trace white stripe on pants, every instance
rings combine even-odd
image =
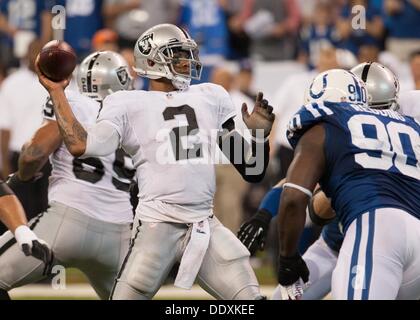
[[[339,256],[336,268],[333,273],[332,284],[332,295],[336,299],[420,299],[420,220],[400,209],[388,208],[381,208],[363,214],[353,221],[347,231]]]

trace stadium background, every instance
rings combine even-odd
[[[271,156],[268,174],[263,182],[252,186],[245,183],[230,164],[217,167],[217,189],[214,212],[227,227],[236,232],[242,222],[255,212],[264,193],[285,174],[293,154],[285,138],[286,123],[302,103],[305,91],[311,80],[318,72],[337,67],[349,69],[360,62],[379,61],[395,72],[400,80],[401,91],[420,89],[420,0],[0,0],[0,128],[1,146],[0,171],[3,179],[16,170],[18,156],[22,144],[29,139],[42,120],[41,111],[47,95],[32,72],[27,67],[45,42],[51,39],[64,39],[74,47],[80,61],[93,50],[117,50],[133,65],[133,46],[139,35],[148,28],[158,23],[169,22],[185,27],[200,46],[200,57],[204,65],[202,80],[221,84],[229,91],[238,110],[244,100],[251,107],[257,91],[262,91],[271,103],[277,116],[276,124],[271,136]],[[69,269],[66,274],[67,290],[52,290],[49,281],[10,292],[13,298],[96,298],[81,272]],[[276,283],[274,275],[276,255],[274,220],[266,249],[251,259],[265,293],[270,295]],[[46,166],[45,177],[31,190],[24,190],[20,196],[29,218],[37,214],[47,206],[46,192],[48,171]],[[199,289],[187,295],[168,286],[159,292],[157,298],[206,298]],[[302,252],[320,234],[317,228],[307,228],[300,248]],[[147,82],[134,74],[136,90],[147,88]],[[9,77],[13,74],[19,74],[16,80]],[[238,119],[238,126],[245,125]]]

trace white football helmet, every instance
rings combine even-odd
[[[99,51],[91,54],[84,59],[80,65],[77,74],[77,81],[80,92],[88,97],[101,102],[105,97],[114,92],[122,90],[127,90],[132,89],[132,78],[129,72],[128,62],[119,54],[109,51]]]
[[[133,69],[140,75],[152,79],[158,79],[163,77],[169,79],[176,88],[182,90],[188,88],[192,79],[200,79],[202,69],[202,65],[198,57],[198,47],[195,41],[189,35],[186,31],[172,24],[159,24],[149,29],[142,34],[137,41],[134,50],[135,66]],[[178,72],[173,65],[181,61],[188,61],[189,65],[188,72]]]
[[[367,63],[362,63],[353,68],[351,71],[363,81],[365,82],[368,93],[368,103],[370,108],[383,109],[388,109],[397,110],[399,107],[397,101],[400,87],[398,79],[393,72],[381,64],[376,62],[369,62]]]
[[[341,69],[333,69],[326,71],[319,74],[315,77],[306,94],[305,101],[307,103],[324,101],[337,102],[346,102],[362,104],[367,104],[367,91],[364,82],[351,72]]]

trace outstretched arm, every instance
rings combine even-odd
[[[292,288],[289,296],[295,295],[295,291],[294,287],[301,279],[307,283],[309,276],[309,271],[305,263],[298,252],[298,243],[301,235],[304,228],[306,216],[306,209],[314,189],[325,169],[325,161],[324,148],[325,132],[322,125],[316,125],[307,131],[302,137],[296,147],[294,158],[289,168],[281,197],[280,204],[278,224],[279,232],[279,248],[280,246],[279,256],[278,281],[288,292]]]
[[[306,216],[306,208],[310,200],[310,196],[298,188],[300,187],[310,192],[314,190],[316,185],[324,171],[325,163],[324,146],[325,132],[322,125],[316,125],[305,133],[299,142],[295,150],[294,158],[288,170],[285,184],[280,203],[278,224],[279,228],[280,255],[287,257],[297,254],[297,250],[299,239],[304,227]]]
[[[263,98],[263,94],[260,92],[257,97],[253,112],[248,114],[246,103],[242,107],[242,113],[243,119],[248,128],[252,131],[252,140],[250,145],[239,132],[235,130],[235,124],[232,117],[222,125],[223,131],[219,139],[219,147],[236,169],[247,182],[255,183],[261,181],[264,177],[266,169],[268,165],[269,157],[269,144],[268,137],[270,133],[275,116],[272,114],[273,108],[268,105],[268,101]]]

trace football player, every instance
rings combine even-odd
[[[342,70],[330,70],[317,76],[308,91],[311,103],[303,106],[289,123],[288,138],[295,151],[295,157],[288,172],[281,199],[279,213],[279,233],[280,249],[278,279],[281,286],[291,288],[296,283],[308,281],[309,269],[297,250],[297,244],[306,216],[306,207],[317,182],[330,200],[343,229],[344,237],[332,278],[332,294],[334,299],[420,299],[420,256],[419,252],[420,230],[420,165],[418,160],[420,156],[420,125],[413,118],[401,115],[395,111],[369,108],[367,102],[369,97],[364,83],[352,73]]]
[[[310,287],[305,290],[302,299],[322,299],[331,289],[331,277],[343,239],[343,235],[337,219],[334,219],[335,213],[331,208],[330,201],[318,187],[311,199],[307,208],[311,220],[318,225],[326,225],[323,229],[320,238],[304,253],[303,258],[308,266]],[[394,74],[387,68],[377,62],[361,63],[350,71],[364,81],[368,90],[368,103],[370,108],[395,110],[401,107],[398,103],[399,83]],[[238,234],[239,239],[246,245],[252,254],[259,248],[263,248],[270,221],[273,216],[277,215],[279,206],[280,198],[285,180],[283,180],[267,193],[262,202],[258,211],[250,220],[245,222],[241,227]],[[282,299],[280,284],[273,293],[273,299]]]
[[[46,239],[51,245],[55,255],[54,265],[78,268],[85,274],[101,300],[108,298],[121,263],[128,249],[133,217],[133,213],[129,198],[129,190],[134,171],[130,170],[122,150],[118,149],[112,154],[102,157],[77,158],[71,155],[63,143],[50,101],[44,107],[44,123],[37,131],[29,142],[25,144],[19,160],[19,170],[12,178],[12,183],[17,184],[29,183],[50,157],[53,169],[49,181],[49,209],[38,216],[33,224],[35,232]],[[95,123],[103,99],[112,92],[129,89],[131,80],[126,61],[117,53],[106,51],[92,53],[81,64],[76,78],[81,92],[67,89],[66,94],[73,112],[78,116],[82,124],[86,128]],[[2,253],[0,257],[0,288],[7,291],[13,288],[38,281],[45,275],[41,267],[41,263],[35,260],[26,262],[16,245],[10,245],[11,233],[6,233],[0,239]]]
[[[139,204],[137,208],[130,247],[113,290],[112,299],[150,299],[155,295],[176,262],[180,263],[175,283],[178,287],[190,289],[197,277],[202,287],[215,297],[222,299],[262,299],[257,280],[249,262],[249,252],[235,236],[217,220],[212,211],[212,206],[215,189],[215,169],[212,160],[217,144],[247,182],[258,182],[263,178],[268,162],[268,138],[274,119],[272,108],[260,93],[257,98],[253,112],[249,115],[246,104],[242,106],[243,119],[248,128],[252,130],[253,137],[250,146],[234,128],[235,108],[227,92],[220,86],[208,83],[190,86],[191,79],[200,79],[201,67],[197,52],[197,43],[182,29],[172,24],[161,24],[153,27],[140,36],[135,46],[135,72],[150,79],[149,91],[118,92],[104,99],[103,108],[96,124],[87,131],[81,126],[71,111],[63,91],[68,81],[56,83],[50,81],[39,72],[40,83],[50,92],[58,122],[62,131],[64,140],[71,153],[80,156],[95,156],[113,153],[120,144],[133,158],[139,185]]]

